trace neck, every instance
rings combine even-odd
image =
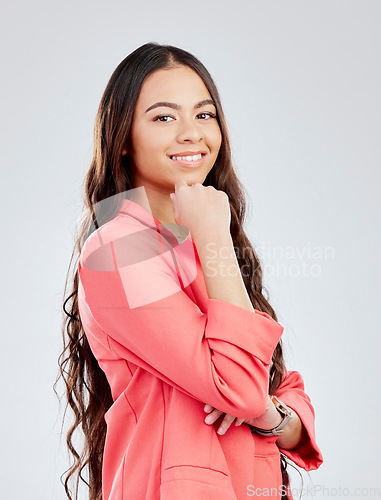
[[[140,205],[153,215],[161,224],[176,224],[174,217],[173,204],[169,196],[169,192],[152,189],[145,186],[138,186],[137,188],[132,190],[130,194],[130,199]]]

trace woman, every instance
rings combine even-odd
[[[299,373],[285,369],[281,341],[283,329],[263,292],[260,261],[242,228],[245,212],[243,189],[233,169],[227,129],[218,92],[208,71],[195,57],[179,48],[150,43],[138,48],[119,64],[105,89],[96,118],[94,156],[85,182],[85,201],[88,211],[81,224],[76,247],[80,255],[73,288],[65,303],[72,301],[64,329],[64,350],[60,359],[61,374],[66,383],[68,403],[76,416],[66,440],[75,460],[64,481],[68,499],[73,498],[68,485],[71,477],[87,468],[90,500],[143,499],[242,499],[256,495],[291,498],[285,456],[307,470],[316,469],[323,461],[314,437],[314,411]],[[86,439],[81,454],[73,446],[73,433],[80,426]]]

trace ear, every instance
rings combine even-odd
[[[123,156],[127,155],[127,151],[128,150],[124,149],[122,151],[122,156]]]

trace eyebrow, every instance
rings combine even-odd
[[[167,107],[178,110],[181,109],[181,106],[177,104],[169,102],[164,101],[160,101],[152,105],[145,111],[146,113],[151,110],[160,107]],[[212,105],[216,107],[215,102],[211,99],[205,99],[195,104],[194,108],[197,109],[202,107],[206,105]]]

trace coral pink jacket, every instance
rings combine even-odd
[[[206,403],[236,417],[253,418],[265,412],[271,357],[284,328],[264,312],[252,311],[208,297],[199,258],[190,234],[181,243],[143,207],[132,201],[125,199],[118,215],[91,234],[84,244],[78,265],[80,279],[78,301],[81,320],[91,348],[110,384],[114,403],[106,414],[107,432],[103,461],[103,500],[244,500],[267,488],[281,489],[280,451],[275,442],[277,437],[262,437],[252,434],[248,425],[231,426],[223,437],[216,433],[220,420],[213,425],[204,424]],[[313,408],[303,386],[303,379],[297,371],[287,373],[276,395],[298,413],[308,433],[308,440],[295,450],[281,452],[307,471],[318,468],[323,459],[315,440]]]

